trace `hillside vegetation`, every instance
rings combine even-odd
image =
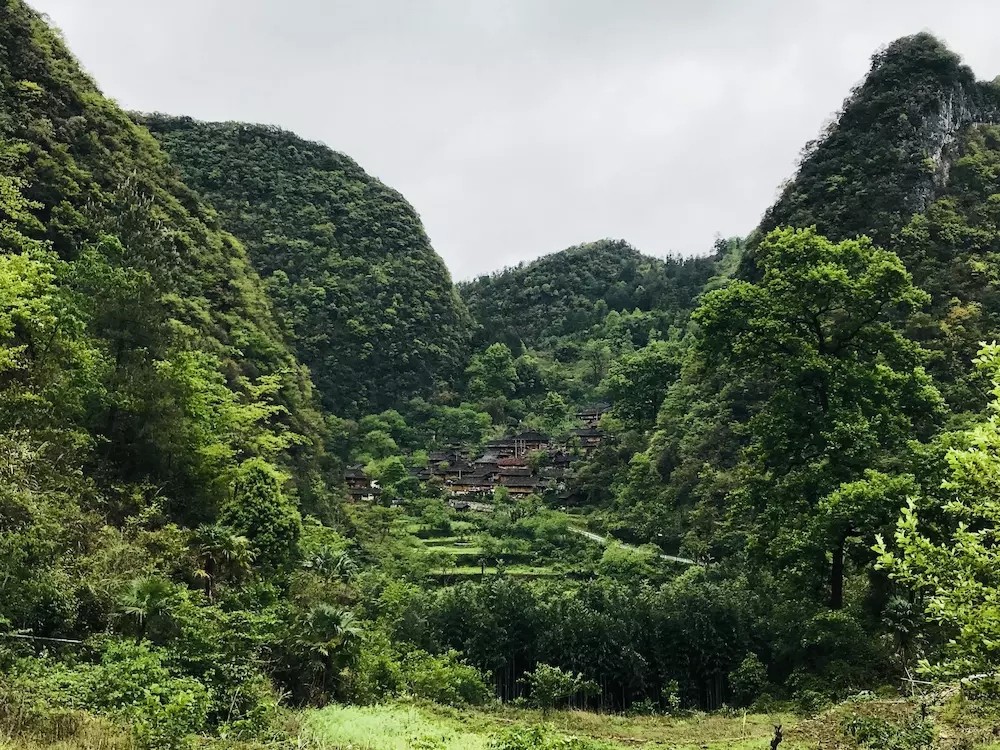
[[[177,164],[186,182],[217,209],[223,224],[243,242],[271,297],[292,333],[292,341],[300,359],[310,367],[326,408],[337,415],[355,417],[395,406],[414,396],[425,396],[460,373],[465,361],[472,321],[454,290],[446,267],[432,248],[416,213],[403,197],[371,176],[348,157],[273,127],[235,123],[211,123],[154,115],[141,118]]]
[[[683,321],[683,314],[691,309],[695,298],[716,270],[712,257],[658,259],[644,255],[623,241],[605,240],[575,247],[459,285],[460,291],[480,327],[477,341],[482,344],[501,342],[513,347],[521,346],[536,347],[551,343],[554,338],[586,333],[592,326],[602,323],[610,311],[656,313],[655,324],[663,331]]]
[[[374,747],[604,750],[665,744],[682,748],[765,747],[783,724],[782,748],[912,749],[990,746],[999,714],[1000,345],[992,343],[1000,324],[1000,139],[991,84],[982,84],[932,36],[907,37],[885,48],[752,237],[722,241],[704,258],[657,260],[615,240],[580,246],[454,288],[410,205],[344,156],[274,128],[125,114],[81,72],[56,32],[20,0],[0,0],[0,697],[0,747],[118,749]]]

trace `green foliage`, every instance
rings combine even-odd
[[[489,746],[491,750],[607,750],[612,746],[600,741],[559,734],[550,727],[543,725],[532,726],[516,726],[499,733],[492,739]]]
[[[598,692],[597,683],[585,679],[582,674],[563,671],[561,668],[539,663],[534,670],[526,673],[522,680],[528,688],[532,704],[542,709],[544,715],[554,708],[578,694],[584,696]]]
[[[897,40],[874,56],[869,74],[845,102],[839,114],[817,140],[806,145],[797,175],[762,221],[761,231],[765,233],[779,226],[817,227],[819,232],[836,240],[867,234],[877,242],[885,243],[916,213],[926,208],[927,198],[945,168],[936,160],[943,157],[933,149],[945,146],[946,134],[933,132],[955,101],[961,99],[968,111],[957,118],[957,125],[968,124],[960,118],[991,117],[997,106],[995,88],[976,82],[971,70],[960,63],[959,58],[929,33],[923,33]]]
[[[766,667],[756,654],[750,653],[729,676],[730,681],[736,705],[745,706],[751,705],[764,691],[768,683]]]
[[[290,563],[296,554],[298,540],[302,530],[301,516],[297,508],[282,492],[282,485],[287,479],[268,463],[260,459],[251,459],[240,466],[231,493],[220,510],[220,523],[231,528],[238,534],[247,538],[255,561],[260,565],[273,569],[280,568]]]
[[[468,391],[472,398],[481,400],[497,396],[510,397],[514,392],[518,382],[518,375],[513,356],[508,346],[502,343],[496,343],[491,345],[482,353],[473,357],[467,371],[469,380]]]
[[[947,453],[947,477],[940,487],[930,487],[922,498],[915,487],[899,519],[892,549],[880,536],[877,548],[880,563],[896,581],[921,595],[928,617],[941,625],[949,636],[936,669],[926,660],[922,665],[926,672],[961,676],[994,670],[1000,659],[1000,631],[998,627],[1000,608],[996,537],[1000,529],[1000,498],[996,495],[1000,470],[1000,433],[995,415],[1000,411],[1000,345],[991,344],[984,347],[977,362],[993,383],[993,395],[988,418],[961,434]],[[944,510],[945,519],[938,519],[937,508]]]
[[[603,321],[610,311],[662,310],[665,314],[659,324],[664,331],[672,322],[675,311],[689,310],[692,301],[713,271],[712,259],[707,258],[658,260],[644,256],[624,242],[606,240],[576,247],[461,285],[460,291],[475,319],[482,327],[476,339],[481,343],[501,342],[515,349],[523,345],[538,346],[557,338],[584,331]]]
[[[669,342],[654,341],[642,349],[622,357],[611,365],[603,387],[614,405],[614,411],[626,424],[639,428],[648,428],[653,426],[669,387],[680,375],[681,353],[678,346]]]
[[[129,726],[139,748],[174,750],[191,746],[191,735],[205,729],[210,706],[210,696],[204,685],[197,680],[176,675],[165,663],[164,654],[141,643],[124,641],[108,644],[97,662],[69,667],[53,661],[44,665],[20,661],[8,673],[8,679],[31,695],[35,701],[44,701],[49,709],[83,709],[111,717]]]
[[[844,730],[860,747],[882,750],[925,750],[934,746],[935,738],[934,726],[930,721],[913,718],[901,724],[877,717],[858,716],[845,721]]]
[[[366,173],[348,157],[275,128],[237,123],[206,123],[151,114],[140,119],[162,143],[188,184],[217,209],[226,227],[241,240],[291,333],[297,355],[311,370],[326,409],[341,415],[356,416],[401,404],[413,396],[427,394],[462,371],[470,329],[469,315],[453,288],[446,267],[433,250],[415,211],[400,195]]]
[[[914,436],[928,435],[943,411],[940,396],[922,366],[924,352],[901,334],[907,318],[927,300],[893,253],[876,248],[865,238],[834,244],[810,230],[775,230],[759,245],[757,260],[763,275],[758,283],[740,281],[708,294],[694,317],[700,328],[699,348],[709,364],[723,369],[741,385],[742,408],[747,411],[746,494],[762,515],[762,544],[781,545],[772,552],[791,559],[802,553],[791,550],[787,537],[793,528],[813,536],[815,543],[833,551],[830,606],[842,607],[843,554],[847,537],[878,531],[861,525],[869,514],[842,519],[841,525],[814,526],[815,509],[824,497],[902,451]]]
[[[433,701],[440,704],[455,706],[485,704],[491,697],[492,692],[487,685],[481,672],[475,668],[463,662],[457,651],[449,651],[441,655],[431,655],[424,652],[416,651],[407,655],[403,662],[403,683],[407,692],[415,697]]]

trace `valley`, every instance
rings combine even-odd
[[[83,70],[52,23],[21,0],[0,0],[0,748],[39,750],[343,750],[619,750],[623,748],[949,750],[996,747],[1000,718],[1000,422],[1000,82],[981,80],[931,33],[902,37],[874,54],[869,72],[802,157],[775,203],[747,237],[719,238],[698,256],[648,255],[621,239],[597,239],[456,284],[408,200],[342,153],[274,126],[125,111]]]

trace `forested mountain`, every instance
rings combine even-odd
[[[684,340],[682,361],[666,391],[655,427],[637,441],[633,425],[607,424],[617,438],[600,447],[580,475],[580,487],[621,536],[656,542],[683,555],[713,561],[729,581],[754,571],[750,588],[778,632],[761,654],[772,675],[802,680],[802,664],[827,687],[871,680],[848,666],[881,662],[882,673],[911,666],[910,618],[971,627],[981,594],[955,595],[931,581],[963,534],[956,520],[966,514],[993,535],[996,522],[984,505],[971,500],[970,486],[995,472],[993,423],[979,416],[996,395],[996,347],[981,347],[1000,331],[997,287],[1000,151],[995,84],[977,82],[959,58],[928,34],[901,39],[874,56],[871,71],[818,141],[806,147],[800,167],[747,245],[735,276],[702,295]],[[933,661],[955,653],[920,625],[921,653]],[[864,634],[889,633],[898,647],[874,654],[856,639]],[[820,648],[807,657],[797,646],[816,638],[837,645],[842,661]],[[913,503],[896,537],[908,544],[902,557],[890,552],[900,508]],[[936,595],[944,610],[925,611],[915,590]],[[630,377],[625,392],[642,391],[643,378]],[[970,566],[990,555],[974,545]],[[886,539],[881,560],[872,551],[876,538]]]
[[[271,296],[293,334],[293,341],[300,359],[310,367],[326,408],[342,416],[357,416],[395,406],[413,396],[427,395],[462,371],[470,333],[470,317],[453,289],[447,268],[431,246],[417,214],[401,195],[367,174],[348,157],[273,127],[235,123],[211,123],[155,115],[141,117],[178,166],[188,185],[218,209],[223,224],[244,243]]]
[[[538,346],[557,338],[580,333],[603,321],[609,311],[628,312],[660,312],[662,330],[683,319],[683,313],[691,310],[694,299],[715,271],[715,257],[675,258],[660,259],[646,256],[622,240],[604,240],[574,247],[459,285],[460,292],[480,327],[477,336],[479,343],[503,342],[513,346]]]
[[[323,453],[325,429],[308,373],[286,343],[264,287],[238,241],[220,229],[216,216],[182,181],[155,139],[98,90],[39,15],[18,0],[0,1],[0,521],[0,716],[32,716],[30,706],[84,706],[120,715],[146,705],[136,727],[146,747],[175,747],[161,733],[188,732],[227,715],[242,720],[274,703],[262,670],[259,627],[213,604],[223,582],[246,576],[251,566],[261,582],[290,566],[307,512],[326,517],[334,510]],[[80,667],[38,659],[52,636],[95,645],[75,648]],[[115,689],[107,676],[122,662],[137,670]],[[39,699],[40,674],[53,681],[48,698]]]
[[[1000,86],[994,82],[979,82],[958,56],[930,34],[924,33],[896,40],[874,56],[870,73],[844,103],[842,110],[818,139],[805,146],[798,172],[766,214],[760,228],[764,232],[779,226],[816,227],[833,240],[865,234],[884,244],[916,214],[925,210],[937,192],[948,183],[957,137],[971,125],[1000,122]]]
[[[897,324],[921,353],[916,361],[930,374],[953,415],[980,410],[988,397],[988,385],[972,365],[981,341],[993,339],[1000,323],[995,273],[1000,237],[993,205],[1000,154],[996,121],[1000,97],[995,83],[978,82],[955,54],[927,33],[897,40],[874,56],[870,73],[846,101],[843,110],[817,141],[807,145],[799,168],[752,238],[736,275],[743,282],[764,284],[769,232],[778,226],[816,227],[820,235],[839,240],[869,235],[899,258],[917,288],[928,293],[926,300],[910,309]],[[760,406],[764,393],[732,371],[694,355],[667,400],[649,454],[660,489],[657,499],[643,492],[636,517],[661,512],[677,543],[702,544],[707,538],[687,525],[690,521],[702,526],[732,499],[729,495],[747,438],[747,422]],[[818,296],[814,311],[802,310],[824,336],[852,310],[832,308]],[[822,272],[832,272],[817,257],[812,279],[799,278],[798,296],[806,294],[806,283],[820,284]],[[885,326],[891,303],[883,298],[886,288],[872,291],[882,304],[870,319]],[[824,378],[805,370],[799,387],[806,391]],[[739,325],[714,346],[736,346]],[[751,326],[746,307],[731,313],[740,325]],[[711,532],[714,545],[722,540]]]

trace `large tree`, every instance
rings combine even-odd
[[[815,570],[829,556],[829,604],[836,609],[843,605],[844,555],[849,538],[875,532],[861,527],[870,512],[854,517],[822,512],[824,499],[846,484],[898,457],[912,437],[928,433],[940,412],[941,397],[922,367],[924,352],[902,334],[907,319],[929,299],[916,287],[898,257],[863,238],[833,243],[811,229],[778,229],[763,239],[756,258],[762,276],[758,282],[738,281],[706,295],[694,318],[700,329],[698,347],[708,363],[725,370],[736,383],[744,401],[746,449],[743,456],[744,496],[755,521],[757,547],[785,568],[816,579]]]
[[[924,672],[941,676],[966,676],[977,673],[995,672],[1000,662],[1000,552],[997,542],[1000,532],[1000,424],[996,421],[1000,406],[1000,346],[994,343],[984,347],[976,364],[993,380],[993,398],[987,418],[962,433],[945,436],[947,468],[944,482],[936,482],[921,491],[914,489],[900,515],[892,544],[878,538],[879,563],[898,583],[913,592],[930,620],[940,625],[946,640],[943,652],[921,665]]]

